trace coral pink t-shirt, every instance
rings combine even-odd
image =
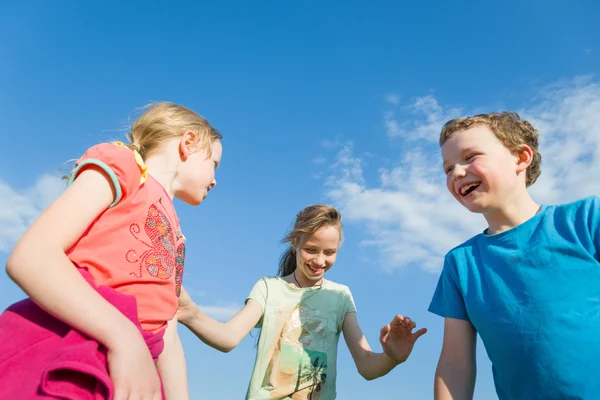
[[[178,219],[170,197],[156,180],[148,174],[141,158],[138,154],[121,145],[104,143],[90,148],[77,162],[71,177],[72,182],[82,170],[90,167],[101,168],[109,175],[115,188],[116,194],[113,204],[98,217],[66,254],[75,265],[88,271],[97,285],[103,285],[113,288],[119,292],[136,297],[140,323],[144,329],[153,332],[161,330],[176,313],[183,272],[185,252],[185,238],[181,232]]]

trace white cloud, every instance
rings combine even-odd
[[[400,96],[394,93],[390,93],[385,96],[385,101],[393,105],[399,105],[400,101]]]
[[[389,111],[385,112],[383,118],[387,133],[391,137],[401,137],[406,140],[415,140],[424,139],[431,142],[437,141],[439,130],[442,124],[450,119],[458,117],[461,113],[461,109],[456,107],[442,107],[432,94],[426,96],[418,97],[410,104],[399,109],[401,115],[405,116],[400,119],[395,111]]]
[[[33,186],[22,190],[13,188],[0,179],[0,252],[9,252],[23,234],[27,228],[37,217],[66,187],[66,182],[59,177],[47,174],[40,177]]]
[[[381,264],[388,270],[414,265],[433,272],[440,271],[444,253],[485,228],[485,222],[481,216],[467,212],[451,196],[445,187],[437,142],[440,128],[448,119],[474,112],[462,112],[459,108],[440,105],[432,95],[418,98],[411,104],[400,109],[407,111],[409,119],[397,120],[392,112],[385,113],[386,130],[390,137],[410,143],[411,151],[400,155],[395,166],[379,169],[379,186],[368,186],[363,177],[364,160],[354,155],[351,143],[342,144],[334,165],[334,174],[327,179],[327,195],[342,211],[346,220],[364,225],[366,236],[362,245],[375,247],[381,255]],[[600,193],[600,84],[585,77],[558,82],[541,90],[533,102],[518,112],[536,126],[541,133],[542,175],[530,190],[535,199],[545,203],[560,203]]]
[[[324,157],[320,156],[318,157],[316,157],[312,160],[314,164],[323,164],[328,160]]]
[[[198,306],[203,312],[216,319],[222,321],[227,321],[243,308],[243,305],[236,303],[229,303],[221,305],[200,305]]]

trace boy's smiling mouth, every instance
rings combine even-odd
[[[481,185],[481,182],[471,182],[463,185],[459,188],[458,192],[462,197],[466,197],[467,196],[475,190]]]

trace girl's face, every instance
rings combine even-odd
[[[216,186],[215,171],[220,164],[222,153],[222,146],[220,141],[215,141],[211,149],[211,157],[207,156],[206,149],[200,149],[194,152],[190,152],[185,160],[179,167],[177,171],[177,191],[174,195],[181,200],[191,205],[198,205],[207,197],[210,190]]]
[[[331,268],[335,262],[340,241],[341,232],[339,227],[330,225],[321,228],[312,234],[306,234],[301,237],[296,248],[297,273],[297,279],[302,282],[302,286],[311,286],[317,284],[323,279],[325,272]]]

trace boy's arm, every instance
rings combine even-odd
[[[256,325],[264,312],[259,302],[251,298],[247,302],[244,308],[241,310],[226,323],[220,322],[203,313],[193,301],[182,286],[179,302],[178,320],[197,336],[204,343],[222,352],[229,352],[238,345],[241,341]]]
[[[164,337],[164,348],[158,360],[157,367],[161,377],[165,394],[166,400],[182,400],[189,399],[187,376],[186,362],[182,344],[177,331],[177,317],[174,317],[168,324]]]
[[[445,318],[443,345],[435,376],[434,389],[434,400],[471,400],[473,396],[476,377],[476,331],[473,326],[469,321],[450,318]]]
[[[381,331],[380,337],[380,341],[386,352],[382,353],[374,353],[371,349],[361,329],[355,312],[348,312],[345,316],[343,324],[343,331],[345,340],[360,375],[369,380],[375,379],[385,375],[390,372],[393,368],[407,359],[411,352],[415,341],[427,331],[423,328],[415,333],[410,332],[417,326],[413,322],[408,319],[402,324],[404,319],[399,316],[395,317],[391,324],[384,326]]]

